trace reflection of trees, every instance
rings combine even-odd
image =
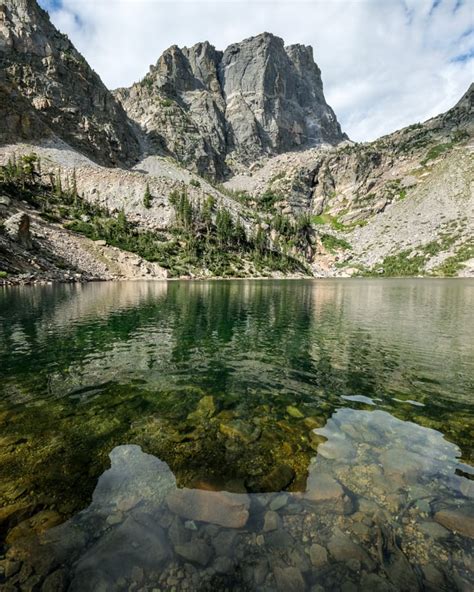
[[[0,302],[3,309],[1,362],[4,383],[22,391],[25,397],[44,397],[49,389],[56,395],[68,392],[71,388],[107,381],[124,384],[141,377],[151,389],[178,389],[197,387],[220,398],[224,405],[250,409],[271,399],[271,404],[284,410],[288,402],[307,405],[313,413],[324,400],[331,407],[344,404],[339,395],[361,395],[385,398],[384,404],[402,417],[413,418],[421,414],[434,420],[454,410],[460,412],[467,408],[460,397],[447,403],[443,399],[425,398],[426,407],[422,411],[408,407],[393,407],[392,398],[399,388],[414,396],[410,380],[419,385],[417,367],[427,367],[423,350],[409,350],[411,335],[431,330],[421,318],[417,326],[419,310],[425,311],[424,284],[408,290],[406,316],[400,329],[400,311],[404,309],[403,292],[390,282],[364,283],[289,281],[194,282],[99,284],[87,286],[58,286],[2,292]],[[444,323],[445,303],[438,289],[433,300],[428,294],[434,324]],[[442,392],[436,380],[415,387],[427,395]],[[453,290],[447,289],[447,303],[453,307]],[[464,385],[453,385],[450,380],[450,387],[463,393]],[[141,386],[130,386],[130,392],[139,393]],[[390,319],[390,306],[394,312],[394,321]],[[448,349],[446,357],[455,364]]]

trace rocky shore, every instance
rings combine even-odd
[[[0,204],[0,220],[3,230],[0,234],[0,285],[22,285],[64,283],[81,283],[91,281],[151,279],[163,279],[167,277],[167,271],[157,264],[145,260],[139,256],[109,245],[103,240],[93,240],[68,230],[61,225],[44,220],[36,210],[26,204],[4,197]]]

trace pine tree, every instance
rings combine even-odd
[[[55,193],[56,197],[62,197],[63,191],[62,187],[61,174],[60,169],[58,169],[55,180]]]
[[[117,219],[117,225],[120,230],[125,230],[127,227],[127,221],[124,209],[122,208],[118,214]]]
[[[262,227],[259,226],[256,233],[254,240],[254,245],[256,253],[260,256],[264,254],[267,248],[267,240],[266,235]]]
[[[216,219],[216,227],[217,237],[218,241],[221,246],[226,246],[230,244],[232,237],[234,228],[233,227],[233,222],[229,212],[225,209],[221,209],[217,212]]]
[[[151,207],[151,203],[152,197],[150,191],[149,185],[147,182],[143,199],[143,203],[145,208],[150,209]]]
[[[71,196],[75,203],[77,202],[78,196],[77,184],[76,171],[74,167],[72,177],[72,181]]]

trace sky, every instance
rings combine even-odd
[[[335,111],[344,131],[355,141],[368,141],[407,125],[425,120],[446,110],[457,102],[474,79],[474,0],[117,0],[38,0],[49,11],[52,22],[68,36],[109,88],[128,86],[142,78],[166,48],[172,45],[187,46],[206,40],[222,50],[230,44],[265,31],[273,33],[283,38],[286,44],[300,43],[313,46],[315,59],[321,69],[326,99]]]

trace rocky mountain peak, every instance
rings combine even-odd
[[[325,101],[320,70],[314,61],[312,48],[304,45],[285,46],[281,38],[266,32],[231,45],[221,53],[207,41],[188,48],[173,46],[166,50],[142,81],[130,89],[121,89],[117,94],[130,117],[144,128],[149,138],[149,151],[161,149],[203,173],[221,177],[262,157],[323,143],[336,144],[345,139],[334,113]]]

